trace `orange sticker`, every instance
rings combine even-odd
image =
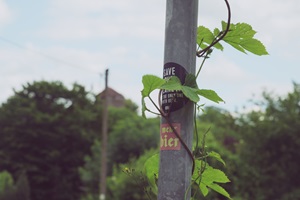
[[[169,124],[161,124],[160,137],[161,135],[160,142],[160,150],[180,150],[181,146],[180,140],[178,138],[173,131]],[[180,135],[180,124],[178,123],[173,123],[172,125],[178,134]]]

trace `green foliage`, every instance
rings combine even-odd
[[[156,194],[157,194],[157,189],[158,191],[157,184],[158,175],[159,167],[159,154],[155,154],[148,158],[144,165],[144,172],[148,180],[153,192]]]
[[[268,51],[267,53],[265,46],[258,40],[254,38],[256,31],[252,29],[251,25],[250,25],[246,23],[239,23],[235,24],[230,24],[229,32],[226,35],[223,39],[223,41],[227,43],[239,51],[245,53],[248,51],[256,55],[268,55]],[[224,32],[226,30],[227,24],[226,22],[222,21],[222,28],[221,32],[217,27],[213,32],[207,28],[200,26],[198,27],[197,38],[197,44],[201,47],[199,48],[203,49],[207,47],[220,36],[220,34]],[[224,49],[222,45],[219,43],[213,46],[217,49],[222,50]]]
[[[158,105],[155,104],[150,95],[154,90],[180,91],[192,102],[196,104],[200,101],[200,96],[208,99],[216,103],[225,102],[214,90],[199,89],[196,80],[203,66],[204,62],[212,51],[212,46],[219,50],[223,50],[223,46],[219,43],[221,39],[238,50],[244,53],[247,51],[257,55],[267,55],[268,53],[262,43],[253,37],[256,33],[251,26],[245,23],[231,24],[230,23],[229,30],[227,30],[227,24],[222,21],[222,31],[216,28],[213,32],[203,26],[199,26],[197,32],[197,43],[204,52],[198,51],[197,55],[204,58],[196,76],[192,74],[187,74],[183,85],[177,76],[173,76],[163,79],[153,75],[144,75],[142,79],[143,86],[142,95],[142,114],[145,118],[145,112],[147,111],[155,113],[146,107],[145,99],[148,98],[154,105],[163,118],[169,118],[160,109]],[[199,160],[195,161],[197,170],[193,171],[192,182],[198,185],[203,195],[207,196],[209,188],[226,197],[231,199],[229,193],[217,183],[228,183],[229,180],[223,171],[214,168],[208,165],[207,158],[212,158],[225,165],[224,161],[219,154],[214,151],[206,153],[205,141],[206,135],[205,133],[202,140],[202,147],[198,148],[198,141],[196,141],[195,154],[200,154]],[[156,191],[155,179],[158,172],[157,164],[158,156],[152,156],[145,166],[146,174],[151,185],[154,189]],[[196,136],[198,139],[198,133],[196,130]]]
[[[79,171],[81,179],[83,183],[83,187],[82,188],[84,192],[82,196],[83,199],[92,200],[97,199],[99,196],[99,178],[101,162],[101,142],[97,139],[95,139],[92,146],[90,147],[91,149],[91,155],[86,155],[84,158],[84,162],[85,162],[83,166],[79,167]]]
[[[209,188],[221,194],[230,199],[230,196],[226,190],[217,183],[226,183],[230,182],[230,181],[223,171],[214,168],[210,166],[204,161],[196,160],[195,165],[196,170],[194,172],[191,181],[197,185],[201,191],[204,196],[208,196],[207,195],[209,191],[208,188]],[[147,159],[144,166],[144,172],[147,178],[152,189],[153,193],[157,194],[157,183],[158,175],[159,167],[158,169],[159,159],[159,154],[156,154]],[[218,153],[214,152],[211,152],[207,155],[219,161],[225,165],[224,161]]]
[[[30,200],[30,189],[27,177],[25,173],[26,172],[21,172],[14,186],[13,181],[11,174],[5,171],[4,171],[0,173],[1,175],[0,183],[2,183],[2,181],[6,181],[7,185],[4,186],[3,190],[0,191],[0,199],[3,200],[21,200],[19,199],[26,200]]]
[[[217,183],[226,183],[230,182],[230,181],[225,174],[225,173],[218,169],[214,169],[213,167],[208,166],[208,164],[201,161],[197,160],[196,165],[196,169],[193,174],[192,179],[193,179],[195,183],[197,183],[201,191],[204,196],[208,196],[207,195],[209,191],[208,188],[209,188],[221,194],[230,199],[230,196],[226,190]],[[203,169],[203,166],[205,166],[205,169]]]
[[[223,186],[231,195],[233,199],[256,199],[260,200],[271,199],[285,200],[290,199],[298,199],[300,183],[298,179],[298,170],[300,154],[298,150],[300,147],[299,135],[300,125],[300,88],[298,84],[294,84],[294,90],[286,95],[280,97],[266,92],[263,93],[264,100],[260,101],[254,101],[254,105],[260,107],[254,111],[233,116],[228,112],[224,110],[212,107],[205,108],[203,113],[199,118],[201,125],[198,130],[203,133],[205,126],[211,126],[212,132],[207,134],[206,141],[208,152],[211,150],[218,152],[222,152],[222,159],[226,161],[226,168],[216,162],[207,158],[210,166],[222,169],[230,179],[232,183],[226,184]],[[208,193],[207,199],[224,199],[212,193]]]
[[[253,38],[256,33],[249,24],[243,23],[238,23],[236,24],[230,24],[230,30],[223,40],[238,50],[244,53],[247,51],[260,56],[263,55],[268,55],[268,53],[266,49],[262,43],[258,40],[254,38]],[[222,22],[223,31],[227,25],[225,22]]]
[[[300,161],[300,153],[298,150],[300,146],[299,129],[300,131],[300,86],[294,83],[294,90],[284,97],[277,97],[268,93],[263,93],[264,101],[255,104],[260,105],[260,111],[254,111],[243,116],[239,121],[241,125],[239,132],[243,133],[240,156],[243,170],[238,171],[238,175],[241,180],[239,186],[239,190],[244,198],[253,199],[281,199],[290,198],[288,194],[295,192],[300,186],[300,182],[298,176]],[[270,188],[279,188],[276,190],[270,190]]]
[[[108,150],[108,179],[113,183],[117,183],[112,185],[111,192],[108,196],[108,198],[114,199],[116,192],[115,190],[120,190],[119,193],[123,193],[125,188],[116,179],[121,179],[132,186],[136,185],[129,180],[125,174],[119,170],[119,167],[126,163],[137,159],[145,153],[148,149],[157,147],[159,139],[158,133],[159,131],[159,118],[152,118],[147,120],[140,116],[133,110],[127,107],[123,108],[117,108],[109,107],[109,123],[108,127],[109,131]],[[92,155],[86,155],[84,159],[85,161],[84,166],[80,167],[80,174],[84,184],[85,198],[98,199],[99,193],[99,178],[101,162],[101,141],[95,140],[91,148]],[[132,188],[129,192],[133,192]]]
[[[8,188],[13,186],[13,178],[10,173],[6,171],[2,171],[1,173],[0,171],[0,194],[7,190]]]
[[[225,161],[222,159],[220,154],[216,152],[212,151],[208,153],[208,157],[214,158],[215,159],[220,162],[225,166],[226,166]]]
[[[74,84],[72,89],[68,89],[59,82],[49,82],[41,81],[25,85],[22,90],[18,91],[3,104],[0,108],[0,144],[1,148],[0,152],[0,170],[8,170],[15,176],[19,170],[26,170],[29,183],[31,187],[31,196],[33,200],[44,199],[52,200],[53,199],[58,200],[79,199],[81,192],[81,182],[77,168],[83,164],[83,157],[89,153],[89,148],[93,134],[93,129],[96,109],[89,95],[81,85]]]
[[[203,89],[199,89],[197,92],[197,94],[206,98],[207,99],[216,103],[224,102],[224,100],[218,96],[218,95],[215,91],[211,90]]]
[[[153,75],[144,75],[142,80],[143,84],[142,97],[142,114],[145,118],[145,112],[150,110],[146,107],[145,100],[146,97],[150,98],[151,101],[150,93],[157,89],[164,90],[168,90],[172,91],[173,90],[182,91],[185,96],[193,102],[196,103],[200,100],[200,96],[204,97],[212,101],[217,103],[222,102],[224,102],[223,99],[218,96],[216,92],[212,90],[202,89],[198,89],[195,76],[191,74],[188,74],[185,80],[185,84],[182,84],[178,77],[174,76],[171,77],[167,79],[163,79]]]
[[[125,118],[116,122],[113,127],[112,131],[111,131],[109,140],[111,161],[116,164],[128,162],[130,158],[136,158],[143,154],[145,150],[152,148],[157,147],[159,140],[159,135],[156,133],[159,133],[159,118],[154,118],[147,120],[139,116],[135,115],[130,118]]]
[[[143,86],[144,84],[144,89],[142,91],[142,97],[144,98],[150,96],[151,92],[152,92],[157,89],[166,82],[162,79],[156,76],[152,75],[146,75],[148,76],[144,76],[142,80]]]
[[[237,121],[230,112],[223,109],[218,108],[214,107],[205,107],[204,112],[203,114],[198,117],[200,122],[209,124],[208,126],[213,130],[213,134],[208,134],[209,137],[214,136],[214,140],[218,140],[220,144],[215,145],[212,149],[218,152],[224,152],[224,150],[218,148],[218,145],[222,145],[232,152],[236,152],[237,148],[236,144],[238,143],[242,135],[237,133],[237,132],[239,128],[236,121]],[[203,131],[205,130],[199,130],[199,132]]]
[[[219,32],[217,33],[216,31],[214,34],[207,28],[203,26],[199,26],[197,30],[197,44],[199,45],[201,49],[205,49],[206,48],[214,42],[217,36],[219,36]],[[214,47],[220,50],[222,50],[224,49],[222,45],[219,43],[217,43]]]
[[[138,105],[134,103],[134,102],[129,99],[126,99],[125,102],[125,108],[135,113],[139,112],[138,111]]]
[[[120,168],[114,168],[113,175],[109,178],[108,183],[108,193],[111,195],[107,198],[110,200],[144,200],[155,199],[155,196],[152,190],[149,186],[148,182],[143,172],[144,164],[149,157],[157,152],[157,150],[147,150],[142,156],[137,159],[132,159],[126,164],[120,166]]]

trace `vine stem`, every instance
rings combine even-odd
[[[169,112],[167,116],[165,113],[161,110],[163,109],[160,109],[152,99],[149,95],[148,97],[155,107],[159,112],[164,119],[165,119],[172,130],[173,132],[179,140],[180,142],[183,146],[185,150],[186,150],[192,161],[192,171],[191,173],[193,174],[195,166],[195,160],[193,154],[181,137],[171,122],[169,116],[170,113]],[[160,94],[161,96],[161,91]]]
[[[224,38],[229,31],[230,30],[231,16],[231,10],[230,5],[228,1],[229,0],[224,0],[226,4],[228,12],[228,16],[227,25],[225,31],[221,31],[222,35],[218,38],[207,47],[202,50],[198,51],[197,51],[196,55],[199,57],[201,57],[212,47]]]
[[[197,79],[199,75],[206,60],[209,53],[209,51],[207,51],[205,56],[203,60],[202,61],[202,62],[198,71],[197,70],[196,79]]]
[[[195,167],[195,160],[193,154],[186,144],[180,136],[175,128],[171,122],[169,118],[165,118],[168,124],[169,125],[176,136],[180,141],[184,148],[186,150],[190,157],[192,161],[192,169],[191,173],[193,174]]]

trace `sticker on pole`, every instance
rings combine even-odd
[[[188,98],[186,98],[182,92],[183,91],[174,91],[162,90],[162,108],[165,113],[167,113],[175,111],[180,109],[188,102]],[[163,77],[164,79],[169,78],[173,76],[177,76],[180,80],[182,84],[184,83],[187,72],[184,67],[176,63],[170,62],[164,65]]]
[[[181,144],[179,139],[173,131],[169,124],[161,124],[160,136],[161,136],[160,146],[160,150],[180,150],[181,148]],[[181,127],[179,123],[173,123],[172,125],[178,134],[180,135]]]

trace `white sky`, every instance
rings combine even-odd
[[[6,101],[13,93],[13,88],[20,89],[22,85],[28,82],[43,80],[52,81],[56,80],[61,81],[68,86],[75,82],[84,85],[86,89],[98,93],[104,89],[104,81],[103,72],[109,67],[109,86],[140,105],[140,91],[142,87],[141,79],[144,74],[162,75],[166,0],[160,0],[58,0],[28,1],[12,0],[0,0],[0,103]],[[300,45],[300,0],[230,0],[232,11],[232,23],[245,22],[250,24],[258,32],[256,37],[264,43],[270,55],[261,57],[250,54],[246,55],[240,53],[226,45],[224,52],[215,51],[204,67],[199,83],[199,88],[214,89],[227,103],[218,106],[233,111],[240,108],[255,94],[257,99],[264,88],[279,94],[284,94],[291,90],[293,81],[300,83],[299,55],[297,56]],[[220,27],[220,20],[226,20],[227,13],[223,0],[200,0],[198,24],[211,28]]]

